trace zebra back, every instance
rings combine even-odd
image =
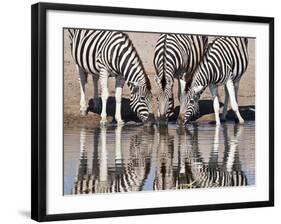
[[[158,40],[155,48],[154,61],[154,66],[156,70],[157,79],[159,79],[163,90],[166,85],[173,81],[173,79],[178,77],[182,79],[185,74],[188,76],[193,73],[201,59],[205,51],[207,44],[208,38],[204,36],[195,35],[175,34],[161,34]]]
[[[99,73],[101,68],[107,69],[111,76],[123,76],[127,82],[143,81],[150,90],[151,88],[150,83],[145,71],[141,60],[128,35],[122,32],[114,31],[93,30],[75,29],[68,29],[72,44],[72,55],[76,63],[88,73],[96,74]]]
[[[218,37],[210,44],[201,62],[197,68],[192,79],[192,83],[186,86],[186,91],[188,91],[191,87],[202,86],[205,88],[210,84],[220,85],[225,84],[228,79],[230,79],[235,82],[239,80],[246,70],[248,65],[248,39],[243,37],[244,38],[234,37]]]

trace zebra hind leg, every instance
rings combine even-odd
[[[210,91],[213,97],[213,105],[215,114],[216,124],[216,125],[220,125],[219,111],[220,107],[218,96],[218,87],[214,85],[210,85]]]
[[[235,96],[237,93],[235,95],[235,91],[234,87],[233,82],[232,80],[228,80],[230,81],[226,81],[228,82],[226,83],[229,95],[231,107],[232,109],[235,113],[238,119],[240,124],[243,124],[244,123],[244,119],[241,116],[239,110],[238,104]]]
[[[82,68],[81,68],[77,65],[76,64],[76,68],[79,74],[80,93],[80,113],[83,117],[84,116],[87,114],[87,106],[85,92],[85,85],[87,82],[87,73],[84,72]]]
[[[94,109],[97,111],[101,111],[102,106],[101,105],[99,98],[99,91],[98,87],[99,75],[94,74],[93,76],[92,74],[93,85],[94,89],[93,87],[93,101]]]
[[[229,96],[228,91],[226,85],[224,86],[225,90],[225,97],[223,111],[221,118],[222,121],[225,121],[226,120],[226,116],[228,111],[228,106]]]
[[[101,119],[100,124],[101,126],[105,126],[107,123],[107,112],[106,114],[107,100],[109,95],[108,88],[108,74],[106,70],[102,70],[101,73],[100,77],[101,81],[100,80],[101,86],[101,90],[102,106]]]
[[[122,95],[122,90],[125,82],[123,78],[121,78],[117,77],[116,80],[116,89],[115,96],[116,102],[115,119],[117,122],[118,126],[121,125],[125,124],[124,123],[121,117],[121,111]]]

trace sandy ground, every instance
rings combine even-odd
[[[79,112],[80,90],[78,79],[78,75],[76,71],[75,65],[72,59],[70,51],[70,41],[66,29],[64,32],[64,126],[77,126],[75,127],[86,126],[91,127],[99,124],[100,115],[93,113],[88,113],[88,115],[84,117],[80,116]],[[154,80],[155,78],[155,70],[153,65],[154,47],[160,34],[148,33],[139,33],[127,32],[141,58],[152,85],[153,101],[153,109],[156,110],[156,98],[158,91]],[[255,105],[255,39],[249,39],[249,65],[240,82],[239,94],[238,95],[239,105],[244,106]],[[86,87],[86,95],[88,101],[93,97],[93,87],[91,78],[89,75]],[[114,96],[115,93],[114,80],[112,77],[109,82],[109,90],[110,96]],[[211,96],[209,90],[206,90],[201,97],[202,100],[210,100]],[[123,92],[123,97],[129,98],[130,94],[128,87],[125,85]],[[220,101],[224,102],[224,88],[220,86]],[[177,82],[175,82],[174,89],[174,93],[177,97]],[[175,106],[179,105],[177,98],[176,96]],[[213,38],[209,38],[211,42]]]

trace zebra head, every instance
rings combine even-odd
[[[153,122],[154,118],[154,116],[151,112],[152,96],[151,90],[150,83],[145,83],[129,82],[129,87],[131,91],[130,105],[132,110],[134,111],[142,122],[149,122],[149,121]]]
[[[157,98],[158,105],[158,109],[157,114],[159,121],[160,124],[167,124],[168,118],[172,115],[173,115],[174,104],[173,91],[173,80],[169,80],[164,76],[161,77],[161,78],[158,76],[156,76],[156,80],[155,80],[159,88],[159,94]]]
[[[186,93],[182,95],[181,100],[180,110],[179,115],[177,120],[177,124],[180,126],[186,124],[199,113],[199,100],[201,93],[202,92],[198,92],[193,89],[189,89]]]

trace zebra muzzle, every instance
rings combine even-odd
[[[185,123],[184,118],[184,114],[182,113],[180,113],[177,120],[177,125],[180,126],[184,126]]]
[[[150,112],[146,121],[143,123],[147,126],[153,126],[155,123],[155,118],[154,114],[151,113]]]
[[[159,126],[167,126],[168,124],[168,118],[167,120],[166,116],[161,116],[158,118],[158,122]]]

